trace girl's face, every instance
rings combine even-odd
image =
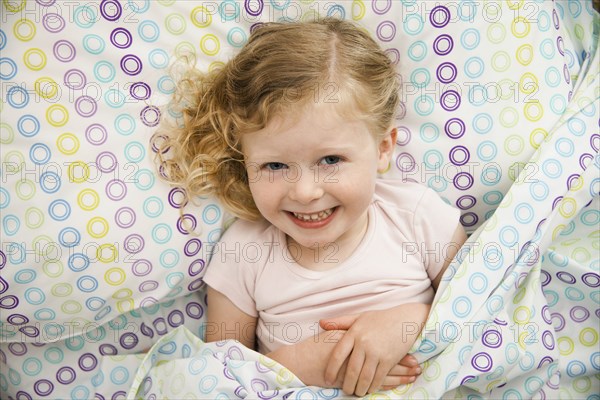
[[[352,251],[361,240],[367,228],[367,208],[372,201],[377,173],[387,168],[395,143],[396,131],[392,130],[380,141],[369,132],[365,122],[341,117],[335,109],[341,105],[329,103],[318,103],[304,108],[302,113],[274,118],[263,130],[242,135],[241,141],[249,180],[250,189],[257,207],[263,217],[286,234],[289,247],[292,243],[309,254],[333,245],[335,249]]]

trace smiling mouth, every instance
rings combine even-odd
[[[316,222],[321,221],[328,218],[333,212],[336,207],[332,208],[315,213],[309,213],[311,214],[304,213],[290,212],[294,217],[302,221],[307,222]]]

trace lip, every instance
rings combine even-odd
[[[292,212],[286,212],[292,221],[298,226],[305,229],[318,229],[323,227],[329,224],[333,218],[337,214],[338,206],[333,207],[332,213],[326,218],[322,220],[316,221],[307,221],[301,220],[295,217]]]

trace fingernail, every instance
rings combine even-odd
[[[422,373],[422,369],[420,367],[415,370],[416,374],[420,374]]]

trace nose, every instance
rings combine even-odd
[[[312,174],[310,170],[300,169],[297,177],[290,179],[289,184],[290,182],[289,196],[291,200],[303,204],[308,204],[315,200],[320,199],[324,194],[324,190],[320,181]]]

